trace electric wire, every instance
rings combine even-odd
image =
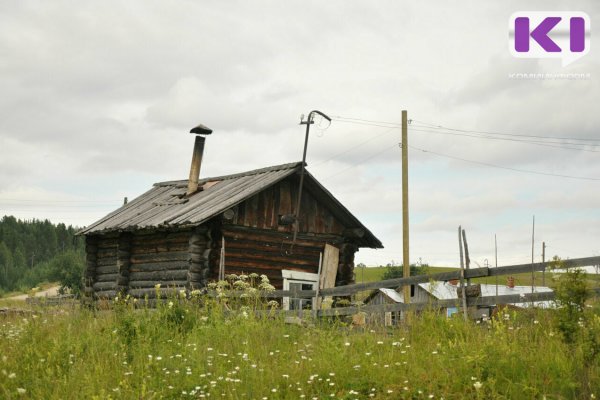
[[[395,145],[389,146],[368,157],[363,159],[356,163],[350,166],[335,173],[324,178],[323,181],[326,181],[347,171],[351,169],[355,168],[363,163],[372,159],[377,156],[382,154],[396,147],[397,145],[398,144],[393,144]]]
[[[393,129],[388,129],[382,133],[352,146],[341,152],[336,154],[333,156],[325,160],[312,165],[314,167],[324,164],[337,158],[342,155],[346,154],[359,147],[374,140],[386,135],[393,131],[391,130]]]
[[[585,141],[600,142],[600,139],[589,138],[567,137],[544,136],[540,135],[530,135],[510,133],[487,131],[483,131],[462,129],[447,127],[440,125],[413,119],[412,121],[420,123],[429,125],[429,127],[448,130],[453,131],[469,133],[475,133],[491,135],[509,136],[518,137],[525,137],[543,139],[557,139],[568,140]]]
[[[563,178],[583,180],[596,181],[600,181],[600,178],[586,177],[569,175],[548,173],[544,172],[528,170],[511,167],[502,166],[485,162],[478,161],[466,159],[421,148],[415,146],[409,145],[408,147],[425,153],[429,153],[437,156],[461,161],[485,166],[495,168],[507,170],[524,173],[556,177]]]
[[[473,135],[465,133],[435,131],[427,129],[422,129],[409,127],[409,130],[415,132],[421,132],[445,135],[459,136],[480,139],[486,139],[493,140],[514,142],[561,149],[599,153],[600,150],[589,149],[580,147],[567,147],[570,146],[589,146],[596,147],[596,144],[576,143],[547,142],[523,139],[519,139],[503,137],[496,137]]]

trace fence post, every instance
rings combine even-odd
[[[460,259],[460,266],[461,270],[460,277],[460,284],[462,291],[462,296],[463,314],[465,322],[468,318],[467,313],[467,309],[466,290],[464,284],[465,273],[464,264],[463,254],[462,237],[462,229],[459,225],[458,230],[459,247]]]

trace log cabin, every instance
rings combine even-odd
[[[354,283],[354,256],[360,247],[382,248],[381,242],[345,207],[298,162],[280,165],[229,175],[199,179],[205,137],[197,135],[192,160],[189,179],[156,183],[150,190],[82,230],[86,243],[85,293],[88,299],[108,299],[127,294],[136,298],[155,297],[155,284],[161,284],[161,295],[171,291],[201,289],[224,274],[264,274],[277,289],[314,289],[319,278],[317,274],[322,257],[328,258],[330,287]],[[283,303],[288,308],[303,308],[302,299],[288,300]],[[207,134],[211,131],[201,125],[191,133]],[[298,196],[300,175],[303,179],[302,196]]]

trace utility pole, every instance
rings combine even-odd
[[[402,110],[402,141],[401,145],[402,153],[402,210],[403,232],[403,276],[407,279],[410,275],[409,250],[409,225],[408,202],[408,146],[407,133],[408,123],[406,110]],[[410,303],[410,285],[405,285],[403,289],[404,295],[404,303],[406,304]]]

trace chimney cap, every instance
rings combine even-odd
[[[199,125],[195,127],[190,130],[190,133],[198,134],[202,134],[207,135],[212,133],[212,130],[204,125],[203,124],[199,124]]]

